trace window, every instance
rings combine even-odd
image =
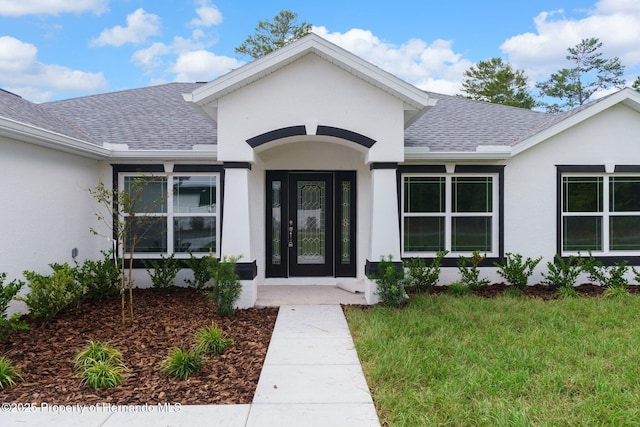
[[[491,256],[498,256],[498,209],[497,192],[498,178],[496,174],[486,175],[464,174],[445,175],[423,174],[403,174],[402,179],[402,240],[403,253],[410,256],[419,255],[432,256],[438,251],[445,250],[459,254],[471,253],[476,250]]]
[[[158,174],[142,176],[138,174],[120,174],[120,185],[135,202],[134,207],[135,215],[123,214],[124,219],[128,226],[128,232],[124,244],[124,252],[128,253],[135,241],[134,252],[142,257],[160,254],[173,254],[185,256],[189,253],[218,253],[218,243],[219,217],[217,209],[219,196],[217,190],[218,174],[175,174]]]
[[[640,252],[640,175],[572,174],[562,174],[562,222],[562,252],[568,254],[585,253],[589,251],[603,255],[616,254],[623,252]]]

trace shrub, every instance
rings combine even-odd
[[[470,291],[470,289],[468,285],[460,281],[456,281],[458,282],[451,283],[448,287],[447,289],[449,293],[455,296],[462,296],[467,295]]]
[[[72,303],[79,301],[83,291],[82,287],[75,278],[74,268],[67,264],[55,264],[49,264],[53,271],[51,275],[47,276],[36,273],[32,271],[24,271],[23,274],[29,282],[30,292],[25,296],[17,296],[16,299],[25,302],[29,309],[32,316],[37,319],[47,319],[52,317],[64,308]]]
[[[382,305],[389,307],[398,307],[406,303],[408,296],[405,291],[403,282],[404,276],[404,269],[400,266],[394,265],[390,254],[387,260],[383,257],[378,265],[378,271],[373,276],[377,286],[377,294],[379,295]]]
[[[13,363],[8,359],[0,355],[0,389],[3,389],[7,387],[15,384],[15,380],[22,377],[21,376],[18,371],[13,367]]]
[[[622,288],[626,290],[629,285],[628,279],[625,276],[629,270],[628,261],[623,261],[615,263],[613,266],[605,267],[602,262],[597,260],[589,252],[589,258],[583,264],[583,268],[589,275],[589,280],[599,283],[601,286],[609,288]]]
[[[438,282],[440,274],[440,269],[441,261],[448,252],[449,251],[439,251],[428,267],[423,259],[416,258],[412,258],[404,263],[404,267],[408,270],[408,276],[405,282],[407,287],[411,287],[420,292],[425,292],[433,288]]]
[[[120,351],[113,347],[108,343],[89,341],[84,349],[77,353],[74,359],[74,369],[82,378],[81,384],[87,384],[95,389],[100,388],[112,387],[121,384],[124,378],[122,373],[126,369],[122,362],[122,355]]]
[[[194,350],[202,354],[210,354],[208,353],[221,354],[226,349],[233,344],[233,340],[227,337],[225,333],[212,322],[211,326],[202,327],[195,333],[196,343]]]
[[[28,324],[20,319],[21,315],[17,313],[8,318],[7,317],[7,312],[9,304],[16,296],[24,284],[22,281],[15,279],[5,285],[6,273],[0,273],[0,342],[6,340],[13,331],[28,329]]]
[[[122,372],[126,369],[121,365],[117,365],[101,360],[99,360],[87,366],[82,372],[82,383],[90,386],[95,389],[100,388],[106,388],[116,386],[122,383],[124,378]]]
[[[556,288],[573,288],[579,275],[583,269],[583,264],[580,258],[573,256],[569,257],[565,262],[559,255],[555,255],[555,262],[547,262],[548,274],[542,273],[543,278],[542,283],[543,283]]]
[[[185,279],[185,282],[199,290],[205,289],[211,286],[212,272],[216,271],[218,262],[218,260],[211,252],[208,255],[198,258],[190,254],[190,258],[185,261],[187,265],[193,272],[194,280]]]
[[[479,273],[478,266],[486,257],[480,254],[478,251],[474,251],[470,258],[460,256],[457,265],[459,271],[461,275],[461,282],[470,288],[470,290],[475,291],[481,287],[490,284],[489,280],[485,278],[481,279],[479,277]],[[468,262],[471,266],[470,268],[467,266]]]
[[[174,347],[170,349],[166,358],[163,362],[162,367],[164,373],[185,380],[192,374],[200,370],[202,363],[201,354],[197,351],[193,349],[188,350],[178,347]]]
[[[219,315],[224,317],[232,315],[237,301],[241,294],[242,288],[239,278],[236,272],[236,263],[238,258],[233,257],[225,258],[220,262],[208,266],[213,280],[213,285],[209,295],[214,302],[216,311]]]
[[[179,261],[175,259],[173,254],[165,258],[161,254],[161,261],[152,260],[143,262],[151,278],[154,288],[161,288],[159,289],[167,288],[173,285],[174,280],[181,268]]]
[[[533,273],[533,271],[537,265],[542,260],[542,256],[535,259],[527,258],[523,261],[522,255],[518,254],[506,253],[503,263],[493,263],[498,269],[498,273],[512,285],[518,289],[522,290],[526,289],[528,279]]]
[[[636,270],[635,267],[632,267],[632,270],[635,276],[635,278],[634,278],[636,282],[640,282],[640,271]]]
[[[77,353],[74,359],[75,367],[75,371],[81,371],[96,362],[100,361],[117,365],[122,365],[122,356],[121,352],[107,343],[92,341],[88,341],[88,342],[84,349]]]
[[[113,250],[106,251],[101,251],[103,259],[97,261],[89,260],[85,260],[82,265],[76,265],[75,271],[76,279],[83,288],[85,297],[93,301],[105,300],[119,293],[120,289],[120,283],[121,271],[114,256]]]

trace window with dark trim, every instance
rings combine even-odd
[[[401,225],[401,235],[403,256],[433,257],[438,251],[447,250],[454,256],[479,251],[489,257],[499,257],[501,252],[501,218],[502,204],[500,187],[502,178],[502,167],[479,167],[467,169],[459,168],[452,174],[441,172],[421,172],[419,167],[400,169]]]
[[[189,253],[198,254],[219,253],[220,217],[219,213],[220,199],[219,189],[220,181],[220,173],[197,173],[185,172],[163,173],[158,172],[146,173],[121,172],[118,177],[118,187],[131,194],[139,192],[134,214],[123,213],[122,218],[127,224],[131,224],[127,238],[121,243],[124,253],[129,253],[134,236],[136,240],[134,251],[138,258],[148,258],[163,254],[174,254],[178,257],[187,257]],[[135,228],[134,224],[144,224]]]
[[[630,255],[636,256],[640,254],[640,173],[602,173],[561,171],[560,200],[560,244],[563,255],[585,254],[590,251],[595,255],[605,256]]]

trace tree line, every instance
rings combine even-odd
[[[470,99],[528,109],[538,108],[553,112],[565,111],[585,104],[592,100],[596,92],[610,88],[623,89],[627,83],[622,77],[625,68],[618,57],[607,59],[603,58],[602,48],[603,44],[598,38],[587,38],[582,40],[575,47],[569,47],[566,58],[570,65],[552,74],[547,80],[535,83],[538,94],[537,98],[531,94],[529,80],[523,70],[514,69],[512,65],[498,57],[480,61],[465,71],[462,83],[462,93],[458,95]],[[254,33],[235,49],[236,54],[247,55],[256,59],[310,33],[313,25],[306,22],[297,23],[297,14],[289,10],[283,10],[270,21],[259,21]],[[633,82],[632,87],[640,93],[640,76]]]

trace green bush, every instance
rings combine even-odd
[[[17,313],[7,318],[7,312],[9,304],[16,296],[24,284],[22,281],[15,279],[5,285],[6,273],[0,273],[0,342],[5,341],[14,330],[23,330],[28,329],[28,324],[20,319],[21,315]]]
[[[395,265],[392,261],[392,257],[390,254],[387,260],[383,257],[378,265],[378,270],[373,276],[377,286],[377,294],[380,298],[382,305],[389,307],[398,307],[406,303],[409,298],[404,288],[404,270],[401,266]]]
[[[224,257],[223,261],[209,265],[210,274],[213,279],[213,285],[209,293],[210,298],[214,301],[216,311],[219,315],[224,317],[232,315],[234,311],[235,305],[241,294],[242,288],[239,278],[236,272],[236,263],[238,258],[232,257]]]
[[[448,252],[449,251],[439,251],[428,267],[425,262],[425,261],[419,258],[412,258],[408,261],[404,261],[404,268],[407,268],[408,276],[405,280],[405,286],[410,287],[420,292],[425,292],[430,290],[437,285],[439,278],[441,261]]]
[[[506,253],[503,263],[493,263],[498,269],[498,273],[513,286],[521,290],[526,289],[528,280],[536,266],[542,260],[542,256],[535,259],[527,258],[523,261],[522,255],[518,254]]]
[[[555,263],[549,261],[546,265],[548,270],[548,274],[542,273],[543,278],[542,283],[555,288],[573,288],[579,275],[583,270],[583,263],[580,258],[573,256],[569,257],[566,261],[556,254],[555,259]]]
[[[75,271],[76,279],[84,289],[84,296],[88,299],[94,301],[104,300],[116,295],[120,292],[121,271],[116,258],[115,260],[113,250],[106,251],[101,251],[103,259],[97,261],[89,260],[85,260],[82,265],[76,265]]]
[[[629,296],[630,294],[627,287],[613,286],[614,287],[609,287],[604,291],[603,296],[609,298],[616,298]]]
[[[163,362],[162,367],[164,373],[181,379],[186,379],[195,372],[199,371],[202,365],[202,361],[201,354],[194,349],[185,350],[185,349],[178,347],[172,347],[169,351],[167,356]]]
[[[29,309],[32,316],[37,319],[47,319],[52,317],[65,307],[73,303],[77,303],[82,295],[83,291],[83,287],[76,281],[74,268],[67,263],[59,264],[49,264],[53,271],[51,275],[47,276],[36,273],[32,271],[24,271],[23,274],[29,283],[30,290],[28,294],[24,296],[17,296],[16,299],[25,302]]]
[[[194,278],[193,280],[185,279],[185,282],[189,285],[194,287],[199,290],[203,290],[211,286],[212,274],[217,269],[218,259],[210,252],[209,254],[200,258],[195,257],[193,254],[190,254],[190,258],[186,261],[187,267],[192,270]]]
[[[629,282],[625,275],[629,272],[628,261],[623,261],[615,263],[613,266],[608,267],[604,266],[602,262],[597,260],[589,252],[589,257],[583,264],[583,268],[589,275],[589,280],[599,283],[602,286],[608,288],[621,288],[626,290],[629,286]]]
[[[478,265],[486,258],[477,251],[474,251],[470,258],[460,256],[457,265],[459,271],[461,275],[461,281],[464,285],[468,286],[470,290],[475,291],[479,289],[483,286],[487,285],[491,282],[486,278],[480,279],[479,274]],[[472,266],[468,268],[467,263]]]
[[[143,261],[147,271],[151,278],[154,288],[159,288],[161,289],[170,287],[174,284],[174,280],[181,268],[179,261],[175,259],[172,253],[168,258],[161,255],[161,261],[159,262],[155,260]]]
[[[15,380],[22,377],[21,376],[18,371],[13,367],[13,363],[8,359],[0,355],[0,389],[3,389],[7,387],[15,384]]]
[[[233,344],[233,340],[227,337],[225,333],[213,323],[209,326],[200,328],[195,334],[196,342],[194,350],[202,354],[210,354],[208,353],[220,354],[224,352],[227,348]]]

